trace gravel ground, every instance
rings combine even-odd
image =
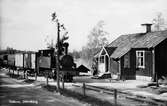
[[[10,78],[8,75],[7,76],[5,71],[1,70],[0,73],[0,102],[1,100],[0,105],[3,106],[56,106],[83,106],[90,105],[86,103],[82,103],[75,99],[63,96],[64,95],[61,95],[55,91],[53,92],[48,91],[42,87],[41,88],[41,84],[37,82],[35,83],[27,83],[22,80],[17,80],[19,79]]]
[[[83,76],[74,77],[74,81],[71,83],[65,83],[66,92],[65,90],[63,94],[65,96],[75,98],[71,100],[73,100],[77,99],[78,100],[85,105],[98,105],[100,106],[105,104],[106,105],[111,105],[114,103],[113,100],[113,96],[89,90],[87,90],[87,94],[88,94],[86,98],[84,97],[82,97],[82,88],[78,88],[71,85],[76,84],[82,85],[82,83],[86,83],[86,84],[95,86],[100,87],[109,88],[107,89],[113,88],[120,89],[118,90],[123,90],[127,92],[133,93],[135,95],[139,95],[143,96],[154,97],[157,99],[163,100],[166,96],[165,93],[157,96],[156,92],[154,91],[157,89],[147,88],[138,88],[138,86],[143,85],[141,86],[145,86],[150,82],[146,81],[131,80],[123,81],[110,80],[98,79],[91,79],[91,76],[89,75],[81,75]],[[7,84],[0,86],[4,88],[8,86],[9,88],[36,88],[33,86],[35,86],[39,89],[41,89],[41,84],[45,85],[46,83],[46,78],[42,77],[38,77],[37,80],[38,81],[34,81],[35,78],[33,77],[28,77],[29,79],[30,80],[26,81],[22,79],[13,79],[18,83],[14,85],[16,86],[10,85]],[[128,101],[123,97],[119,97],[119,102],[121,105],[130,106],[136,106],[140,105],[143,106],[147,105],[147,104],[139,102],[135,102],[130,100]],[[49,93],[53,94],[54,91],[52,87],[43,89],[43,86],[42,88],[42,93],[48,91],[49,91]],[[49,78],[49,83],[50,85],[55,87],[57,83],[54,80],[50,79]],[[21,87],[22,85],[17,84],[21,82],[21,83],[24,82],[24,87]],[[48,99],[48,101],[45,102],[49,102],[54,101],[56,100]],[[1,73],[1,76],[5,77],[5,73]],[[15,75],[16,78],[18,78],[18,77],[19,76]],[[10,82],[11,80],[8,81],[11,83],[13,83],[14,82]],[[47,99],[48,98],[44,98],[46,101]],[[2,81],[4,82],[6,83],[6,81]],[[14,73],[17,74],[17,72]],[[27,84],[28,83],[30,84]],[[61,83],[60,84],[61,86]]]

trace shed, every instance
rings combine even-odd
[[[91,70],[88,69],[88,68],[83,65],[81,65],[76,69],[78,72],[82,72],[86,73]]]

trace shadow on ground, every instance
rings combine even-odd
[[[31,79],[25,79],[23,82],[30,84],[35,82],[35,80]]]
[[[8,73],[6,74],[12,78],[14,78],[20,80],[25,79],[25,77],[24,79],[22,75],[21,75],[10,73]]]

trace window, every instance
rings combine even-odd
[[[104,63],[104,56],[100,56],[100,63]]]
[[[139,68],[145,68],[145,52],[143,51],[136,51],[136,67]]]
[[[124,68],[130,68],[130,56],[128,52],[125,56],[124,54]]]

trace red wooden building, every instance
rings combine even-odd
[[[123,35],[119,37],[115,40],[105,47],[103,47],[99,53],[95,55],[95,57],[98,61],[98,69],[100,73],[110,72],[112,76],[113,75],[118,75],[120,79],[135,79],[140,78],[141,75],[143,77],[141,78],[151,79],[155,79],[155,75],[159,76],[157,77],[159,78],[163,76],[167,76],[167,30],[163,31],[151,32],[151,24],[144,24],[142,25],[146,25],[146,33],[139,33]]]

